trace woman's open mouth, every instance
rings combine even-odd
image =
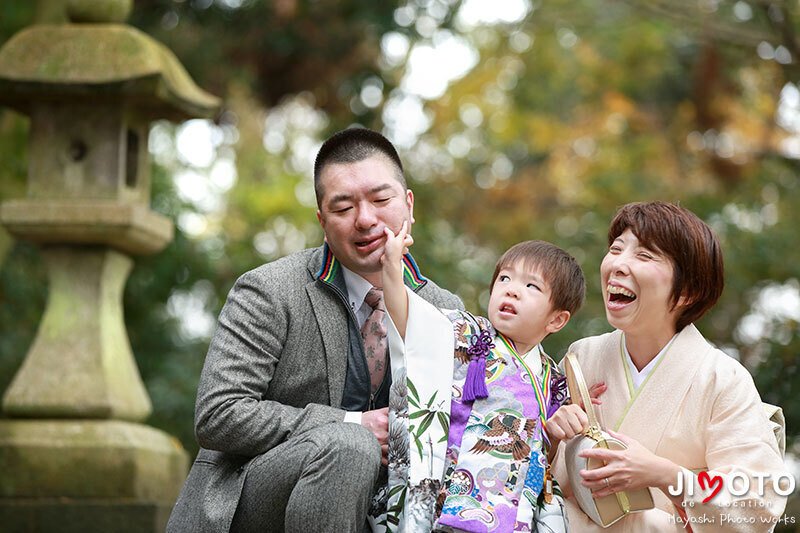
[[[636,294],[628,289],[617,285],[608,284],[606,289],[608,294],[607,305],[608,309],[620,309],[637,299]]]

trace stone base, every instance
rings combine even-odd
[[[144,425],[120,421],[60,420],[24,420],[2,419],[0,423],[0,523],[4,532],[128,532],[162,532],[186,475],[189,460],[177,440],[158,430]]]
[[[89,532],[118,533],[163,532],[173,505],[138,504],[134,503],[128,504],[105,501],[90,502],[65,499],[61,500],[0,499],[0,521],[3,533],[85,533]]]

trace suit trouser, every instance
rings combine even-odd
[[[338,423],[324,425],[290,439],[253,460],[248,468],[241,495],[230,530],[237,533],[284,531],[295,532],[361,532],[364,526],[368,507],[380,466],[381,453],[378,442],[372,433],[358,424]]]

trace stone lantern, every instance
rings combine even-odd
[[[15,35],[0,50],[0,103],[30,116],[27,197],[0,204],[0,221],[14,237],[39,243],[48,271],[50,296],[33,345],[3,398],[0,425],[0,522],[2,531],[162,531],[186,473],[187,456],[175,438],[141,423],[151,413],[151,405],[133,357],[123,319],[122,292],[133,263],[129,255],[158,253],[173,239],[172,222],[149,209],[150,181],[147,142],[150,122],[157,119],[181,120],[214,114],[219,100],[198,88],[169,49],[123,22],[130,12],[131,0],[71,0],[66,3],[68,24],[31,26]]]

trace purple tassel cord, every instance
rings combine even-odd
[[[470,339],[470,345],[466,351],[471,357],[466,376],[462,398],[466,402],[471,402],[477,399],[482,399],[488,397],[488,392],[485,381],[486,365],[486,358],[490,350],[495,346],[488,331],[483,330],[479,335],[472,335]]]

